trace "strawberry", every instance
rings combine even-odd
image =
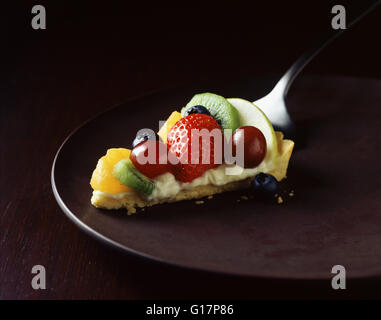
[[[208,115],[195,113],[187,116],[178,120],[168,133],[167,143],[170,150],[176,157],[179,162],[175,167],[174,172],[176,179],[183,182],[190,182],[203,175],[205,171],[216,167],[222,163],[222,149],[223,135],[220,127],[214,118]],[[198,149],[197,146],[197,139],[198,141]],[[216,159],[215,156],[215,149],[216,151]]]

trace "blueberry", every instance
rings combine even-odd
[[[255,177],[252,183],[253,190],[267,196],[272,196],[277,193],[278,187],[278,182],[275,177],[269,174],[262,173],[258,173]]]
[[[150,129],[142,129],[138,131],[136,136],[134,140],[133,139],[132,148],[145,141],[150,140],[161,140],[157,133]]]
[[[205,114],[210,116],[211,115],[207,108],[201,105],[196,105],[191,107],[186,110],[184,116],[187,116],[191,114]]]

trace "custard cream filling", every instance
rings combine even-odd
[[[241,172],[238,174],[226,174],[226,169],[231,168],[236,166],[221,165],[218,167],[207,171],[200,177],[195,179],[191,182],[184,183],[176,180],[173,174],[169,173],[166,173],[158,177],[154,181],[156,187],[151,195],[146,199],[151,200],[157,200],[175,197],[181,190],[189,190],[201,185],[210,185],[221,186],[233,182],[243,180],[247,178],[252,177],[261,172],[269,172],[272,168],[270,161],[263,161],[260,165],[254,168],[244,169],[237,167],[237,172]]]
[[[104,192],[97,190],[93,190],[93,194],[96,195],[105,197],[114,199],[119,200],[123,198],[128,195],[132,194],[136,194],[135,190],[134,192],[133,190],[119,193],[110,193]]]
[[[274,169],[275,167],[272,161],[265,159],[260,165],[254,168],[248,168],[244,169],[234,165],[228,165],[224,164],[219,166],[216,168],[208,170],[200,177],[195,179],[191,182],[184,183],[176,180],[173,174],[167,173],[159,176],[153,180],[155,184],[155,188],[152,194],[146,198],[149,200],[158,200],[172,198],[176,196],[181,190],[189,190],[195,187],[205,185],[214,185],[218,186],[245,179],[256,175],[261,172],[267,173]],[[99,191],[94,191],[95,194],[115,199],[121,199],[130,194],[135,192],[131,191],[115,194],[106,193]],[[230,170],[234,170],[234,174],[227,174]]]

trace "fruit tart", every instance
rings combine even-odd
[[[163,203],[194,199],[198,199],[220,193],[245,188],[263,189],[275,193],[277,182],[285,178],[294,143],[284,138],[282,132],[275,132],[272,125],[264,113],[254,103],[238,98],[227,99],[212,93],[196,94],[180,112],[174,110],[157,134],[149,129],[143,129],[138,132],[131,149],[119,148],[108,149],[106,155],[99,159],[90,181],[93,191],[91,202],[96,208],[113,209],[126,208],[129,215],[135,213],[136,209]]]

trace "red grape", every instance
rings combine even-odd
[[[136,169],[144,175],[152,179],[158,176],[168,172],[172,172],[172,166],[168,160],[168,150],[167,145],[159,141],[151,140],[147,140],[141,143],[140,143],[131,151],[130,158]]]
[[[235,131],[232,137],[232,146],[233,156],[237,157],[241,156],[236,154],[237,146],[243,142],[244,160],[243,158],[244,168],[253,168],[259,165],[263,160],[266,154],[267,147],[266,144],[266,140],[262,132],[258,128],[251,126],[243,126]]]

